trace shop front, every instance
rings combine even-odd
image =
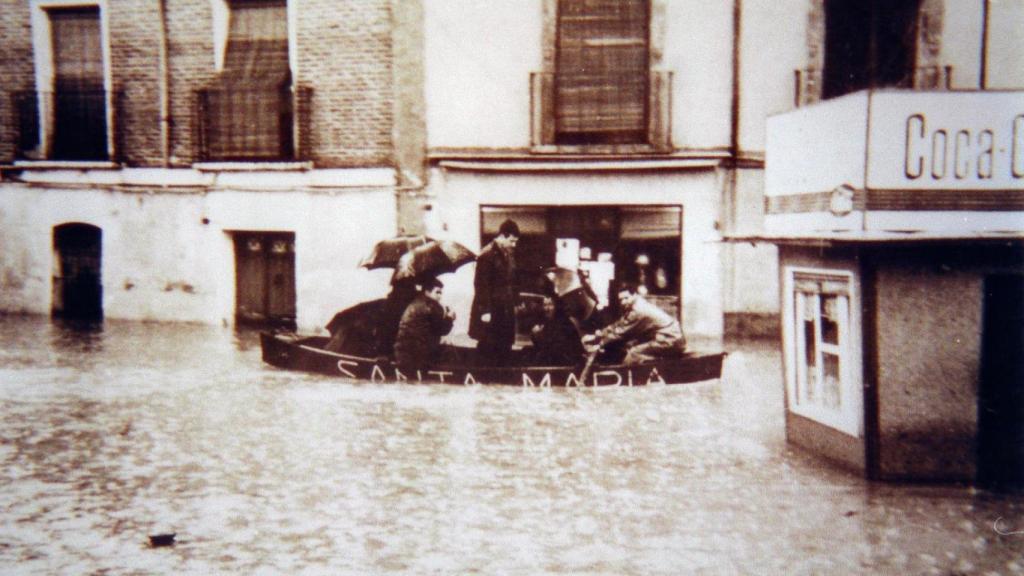
[[[498,171],[460,165],[454,167],[441,163],[435,194],[438,200],[441,232],[471,247],[482,248],[496,236],[501,223],[509,218],[517,223],[522,233],[516,253],[518,290],[527,298],[551,290],[553,269],[578,271],[592,288],[599,307],[607,307],[614,315],[616,286],[624,282],[636,283],[646,298],[681,320],[688,335],[721,338],[722,328],[721,280],[718,235],[715,225],[718,199],[717,176],[713,165],[665,172],[630,166],[628,170],[584,171],[547,170],[540,172],[518,169]],[[467,309],[472,296],[472,266],[454,276],[449,295]]]

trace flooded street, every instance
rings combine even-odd
[[[789,447],[784,440],[781,372],[776,343],[744,344],[730,351],[721,381],[671,387],[595,390],[365,384],[286,372],[261,364],[256,334],[209,326],[107,322],[99,332],[77,333],[40,318],[2,317],[0,321],[0,461],[0,563],[9,574],[709,574],[1024,574],[1024,498],[948,486],[872,484]],[[149,548],[148,534],[177,532],[175,547]]]

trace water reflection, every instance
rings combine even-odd
[[[256,333],[207,326],[106,321],[99,330],[79,331],[43,318],[0,318],[0,398],[4,410],[0,430],[1,562],[23,573],[330,573],[651,574],[708,573],[1020,573],[1024,536],[1001,536],[991,526],[1001,516],[1007,531],[1024,523],[1021,499],[952,487],[870,484],[786,446],[782,430],[782,391],[776,345],[744,345],[729,355],[721,381],[684,386],[602,390],[531,389],[355,383],[277,370],[261,364]],[[175,548],[148,549],[147,534],[178,532]]]

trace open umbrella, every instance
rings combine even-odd
[[[416,247],[400,257],[392,281],[421,276],[434,276],[444,273],[453,272],[463,265],[476,259],[476,255],[470,250],[457,242],[445,240],[433,240],[424,245]]]
[[[392,268],[397,265],[402,255],[417,247],[429,244],[433,240],[426,236],[420,235],[418,236],[400,236],[380,241],[375,245],[371,254],[362,260],[359,265],[367,269]]]

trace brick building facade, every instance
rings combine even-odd
[[[416,110],[421,97],[394,82],[416,74],[417,56],[399,52],[420,34],[408,29],[403,0],[305,1],[237,0],[3,0],[0,4],[0,73],[6,79],[0,91],[0,219],[4,223],[0,307],[9,312],[67,312],[66,286],[81,264],[96,278],[99,310],[105,317],[215,322],[269,318],[311,329],[322,326],[326,314],[386,286],[386,279],[368,275],[347,291],[338,288],[376,239],[396,233],[403,194],[414,198],[421,170],[417,149]],[[277,252],[254,265],[251,256],[273,249]]]

